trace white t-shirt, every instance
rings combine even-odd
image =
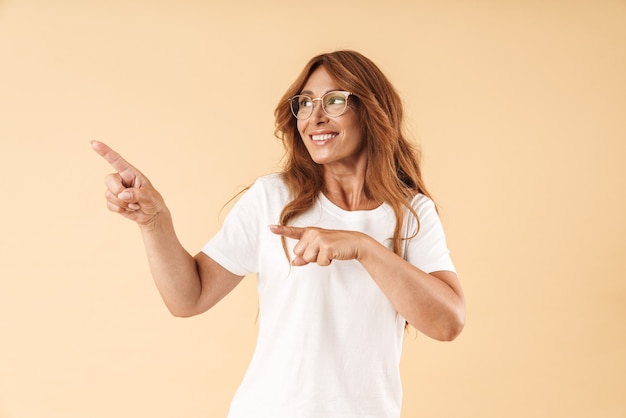
[[[402,394],[399,366],[405,322],[359,262],[335,260],[327,267],[311,264],[300,267],[291,267],[284,253],[280,237],[270,232],[268,225],[278,224],[281,210],[291,200],[288,189],[278,174],[259,178],[232,208],[219,232],[204,246],[203,251],[226,269],[237,275],[256,273],[260,307],[257,345],[247,372],[231,404],[228,418],[399,418]],[[367,234],[389,247],[395,224],[395,217],[391,207],[385,204],[369,211],[346,211],[336,206],[321,193],[313,208],[289,224],[295,226],[314,226],[329,229],[356,230]],[[405,258],[423,271],[454,270],[441,224],[431,200],[418,194],[412,202],[420,218],[420,233],[407,243]],[[409,235],[415,231],[416,222],[412,216],[405,216]],[[291,256],[295,240],[286,239]]]

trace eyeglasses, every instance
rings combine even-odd
[[[312,98],[306,95],[296,95],[289,99],[291,110],[296,119],[301,120],[308,119],[312,114],[315,106],[314,101],[321,101],[322,108],[325,114],[331,117],[337,117],[342,115],[347,109],[348,98],[352,93],[345,91],[330,91],[317,98]]]

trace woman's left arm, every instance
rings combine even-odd
[[[432,338],[443,341],[450,341],[456,338],[464,327],[466,311],[466,305],[464,295],[458,277],[454,271],[438,271],[427,273],[419,269],[388,249],[372,238],[364,234],[360,234],[359,240],[359,250],[356,258],[366,269],[396,309],[407,321],[411,325]]]
[[[315,263],[321,266],[327,266],[334,260],[345,260],[356,259],[362,264],[398,312],[416,329],[434,339],[445,341],[450,341],[456,338],[464,327],[466,306],[461,286],[456,274],[451,271],[438,271],[426,273],[385,247],[373,238],[363,233],[352,231],[330,230],[314,227],[305,228],[288,226],[270,225],[272,232],[299,241],[294,247],[295,258],[291,264],[298,266]]]

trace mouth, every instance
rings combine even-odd
[[[315,142],[325,142],[330,140],[338,136],[338,133],[326,133],[324,134],[316,134],[310,135],[311,140]]]

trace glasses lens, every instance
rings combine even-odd
[[[323,108],[327,115],[333,117],[342,115],[345,111],[347,107],[347,94],[340,92],[329,92],[322,97]]]
[[[305,119],[309,117],[312,113],[313,107],[313,103],[312,99],[308,96],[301,95],[297,95],[292,98],[290,102],[292,112],[294,116],[298,119]]]

